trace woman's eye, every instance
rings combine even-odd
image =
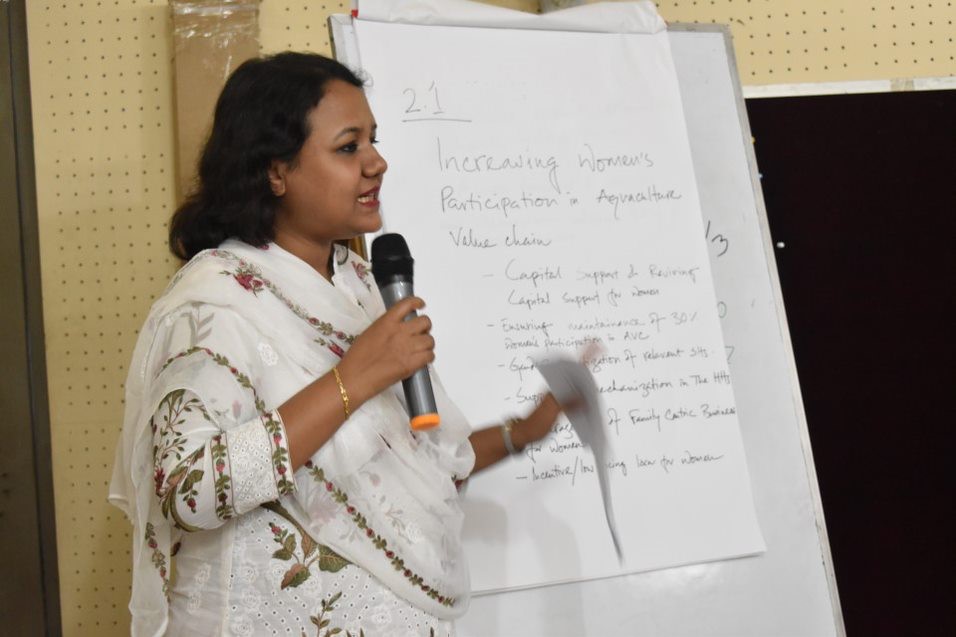
[[[339,152],[348,153],[354,153],[358,147],[356,142],[352,142],[343,146],[339,148]]]

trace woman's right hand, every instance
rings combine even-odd
[[[407,321],[403,320],[408,314],[424,308],[424,302],[419,297],[409,297],[396,303],[356,338],[337,367],[355,408],[393,384],[407,377],[435,359],[433,338],[430,334],[431,322],[427,316],[417,316]]]

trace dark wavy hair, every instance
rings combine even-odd
[[[271,190],[268,172],[274,161],[294,163],[310,132],[307,116],[321,99],[328,80],[339,79],[359,88],[364,84],[351,70],[336,61],[317,54],[286,52],[247,61],[238,67],[228,79],[217,101],[212,128],[199,162],[197,186],[173,215],[169,227],[169,246],[174,255],[186,261],[204,249],[215,247],[228,238],[236,238],[256,247],[272,241],[278,199]]]

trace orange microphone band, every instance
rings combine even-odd
[[[412,429],[417,431],[430,429],[436,427],[440,424],[440,417],[438,413],[429,413],[427,414],[422,414],[411,418],[410,423]]]

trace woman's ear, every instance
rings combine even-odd
[[[286,191],[286,175],[288,170],[288,166],[285,162],[281,162],[274,159],[268,171],[268,177],[271,190],[276,197],[282,197]]]

